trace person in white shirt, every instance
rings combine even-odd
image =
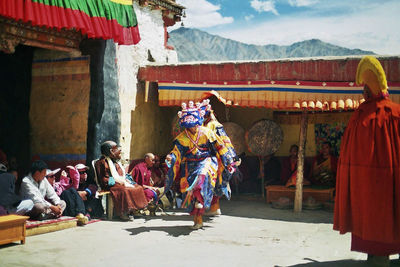
[[[46,219],[57,218],[61,216],[66,206],[65,201],[61,200],[56,193],[54,189],[46,179],[43,179],[46,177],[47,165],[44,161],[39,160],[32,163],[31,169],[29,174],[23,178],[20,191],[20,196],[25,199],[31,199],[34,203],[37,214],[38,219]]]

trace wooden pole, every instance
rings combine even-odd
[[[305,146],[307,134],[307,128],[308,124],[307,117],[307,110],[303,110],[300,123],[299,145],[298,158],[297,169],[296,190],[295,195],[294,212],[301,212],[302,210],[303,185],[304,168]]]
[[[145,81],[145,102],[148,102],[148,100],[149,86],[150,82],[149,81]]]

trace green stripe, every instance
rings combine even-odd
[[[45,5],[58,7],[63,8],[68,8],[74,10],[81,11],[85,13],[91,17],[96,17],[105,18],[109,20],[115,19],[121,26],[126,27],[133,27],[137,25],[137,21],[135,13],[132,5],[125,5],[116,3],[109,0],[29,0],[32,2],[41,3]]]

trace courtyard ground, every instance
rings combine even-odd
[[[273,209],[263,201],[237,200],[221,201],[223,216],[206,218],[204,229],[194,231],[189,228],[192,224],[192,218],[184,212],[167,211],[167,215],[152,217],[138,217],[133,222],[105,221],[98,222],[82,227],[78,227],[56,232],[27,237],[25,245],[13,244],[0,246],[0,266],[165,266],[242,266],[246,267],[259,266],[366,266],[366,254],[350,252],[350,234],[340,235],[332,229],[333,213],[323,210],[307,211],[297,214],[290,210]]]

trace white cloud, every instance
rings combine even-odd
[[[186,7],[186,17],[183,21],[186,27],[201,28],[206,28],[215,26],[225,24],[233,23],[234,21],[233,17],[224,17],[217,11],[221,10],[219,5],[215,5],[205,0],[179,0],[178,3]]]
[[[270,0],[268,1],[252,0],[250,4],[251,4],[251,8],[252,6],[256,11],[261,12],[271,12],[276,15],[279,15],[275,7],[275,5],[274,1]]]
[[[243,18],[247,21],[249,21],[254,18],[254,15],[251,14],[246,16]]]
[[[313,5],[317,3],[319,1],[317,0],[289,0],[289,4],[292,6],[301,7]]]
[[[277,17],[273,20],[259,24],[246,25],[245,27],[237,27],[218,32],[212,32],[224,37],[247,43],[263,45],[268,44],[289,45],[295,42],[315,38],[338,45],[349,48],[357,48],[365,50],[369,50],[379,54],[400,55],[400,32],[395,29],[400,29],[400,20],[398,16],[400,12],[400,6],[396,1],[383,3],[370,9],[356,10],[358,11],[352,14],[341,15],[333,17],[317,17],[311,16],[297,17],[292,15],[284,17],[282,16]]]

